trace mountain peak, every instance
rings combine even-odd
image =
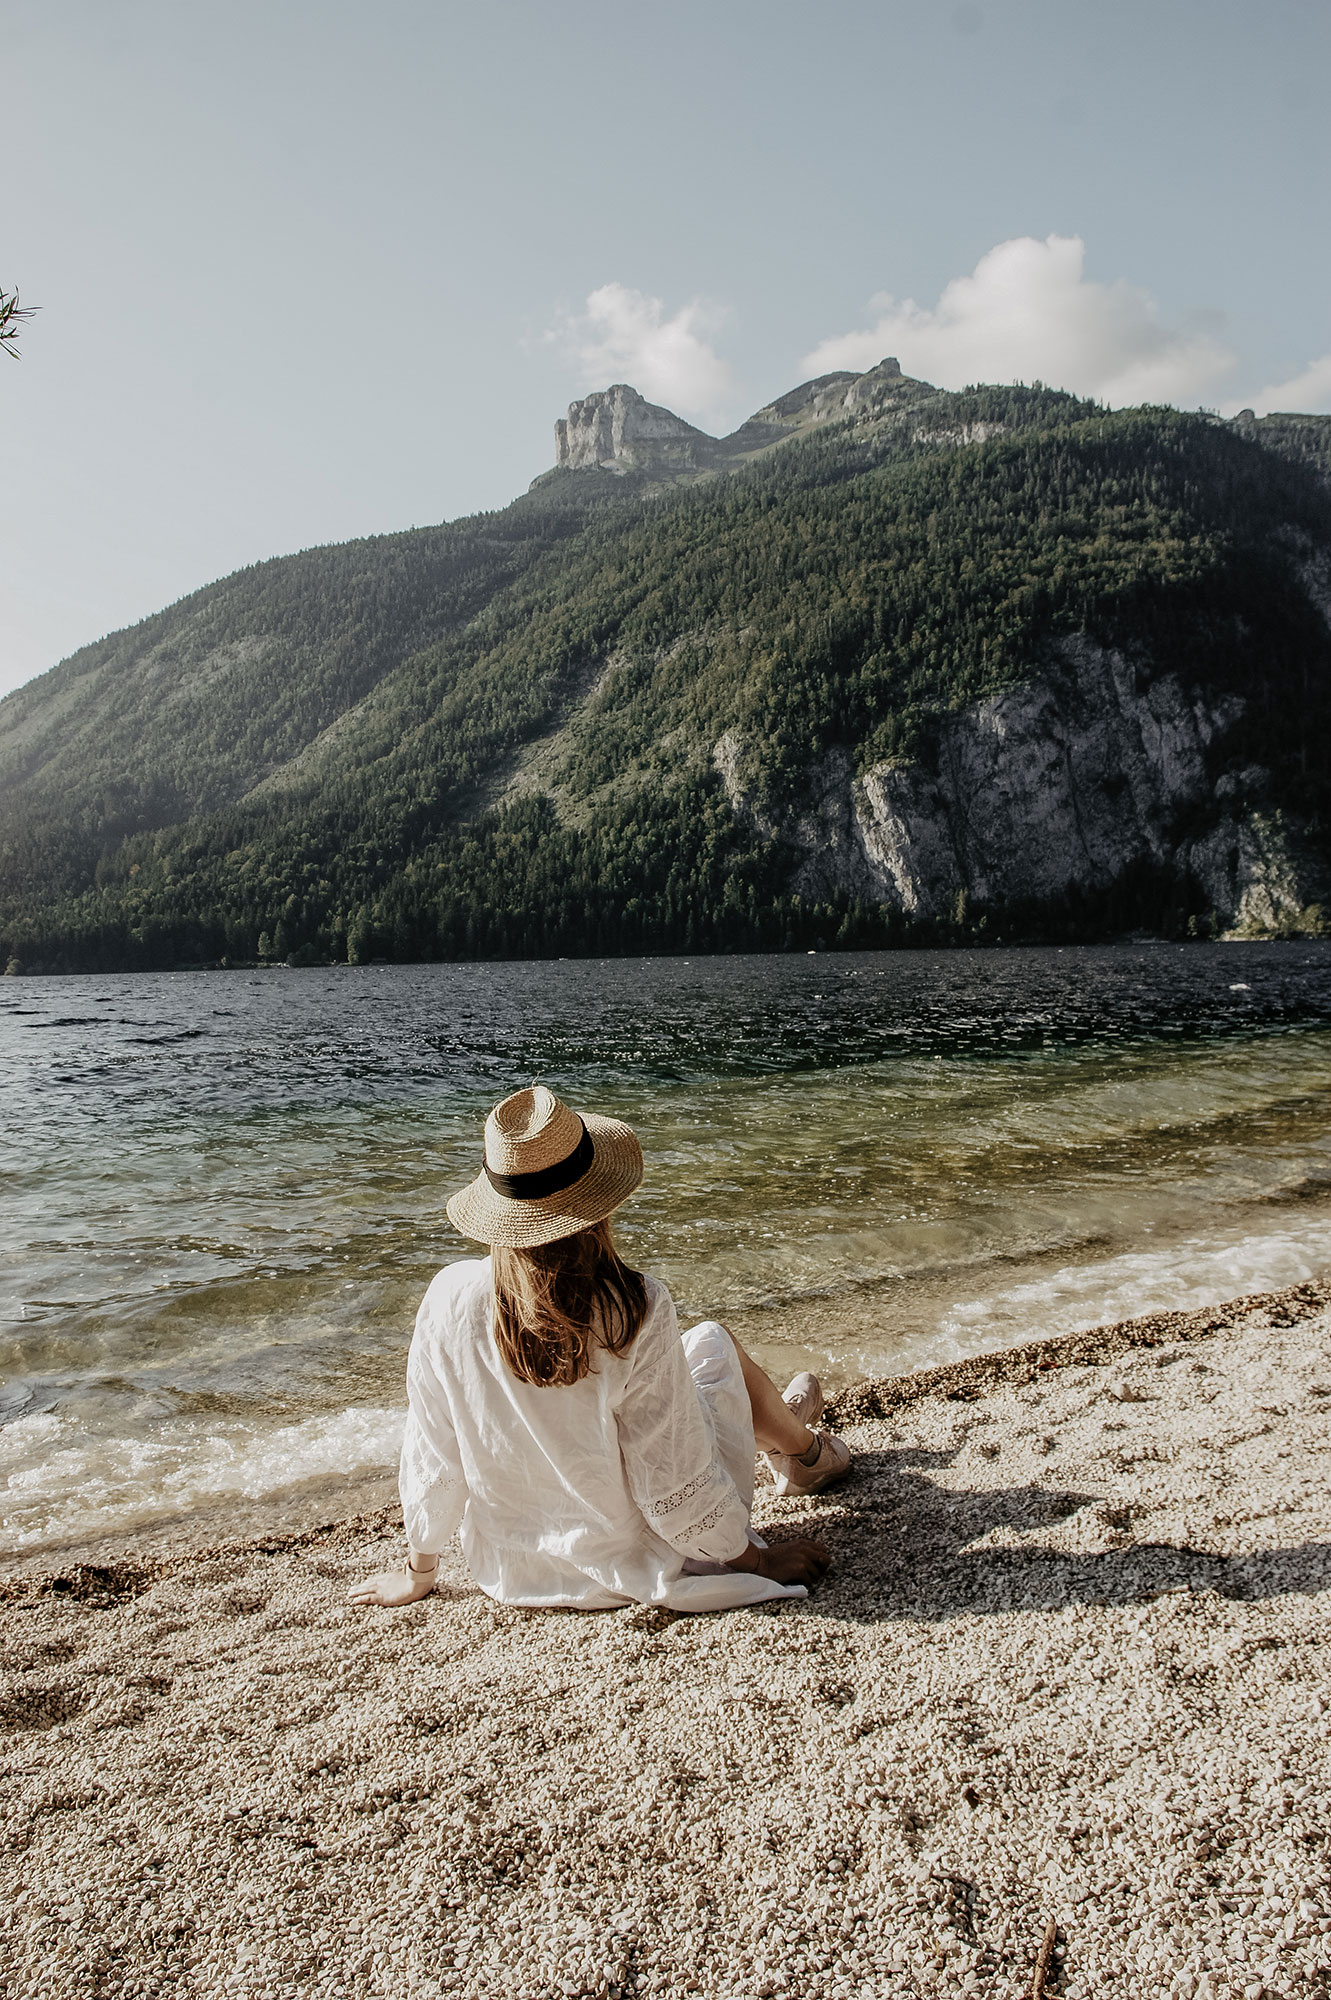
[[[838,420],[872,424],[904,404],[934,393],[930,385],[903,375],[897,357],[886,357],[867,372],[838,371],[807,381],[765,405],[729,436],[718,439],[695,427],[662,406],[649,403],[636,388],[620,382],[570,404],[567,416],[555,423],[557,470],[597,469],[617,474],[638,471],[658,478],[729,469],[756,454],[812,428]]]
[[[714,440],[665,408],[650,403],[631,385],[620,383],[569,404],[567,417],[555,422],[556,467],[569,469],[598,468],[618,473],[631,469],[680,471],[700,469]]]

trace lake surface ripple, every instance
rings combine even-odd
[[[450,1233],[442,1202],[479,1165],[481,1120],[496,1097],[538,1078],[581,1105],[630,1118],[644,1140],[648,1177],[618,1225],[625,1254],[669,1282],[685,1316],[722,1316],[782,1375],[811,1364],[831,1380],[908,1369],[1049,1333],[1295,1282],[1331,1268],[1331,944],[1312,943],[352,968],[18,980],[0,983],[0,1549],[30,1549],[389,1464],[396,1453],[403,1364],[415,1304],[436,1267],[472,1249]]]

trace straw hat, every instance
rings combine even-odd
[[[640,1183],[643,1167],[641,1148],[631,1127],[619,1121],[589,1113],[579,1116],[542,1084],[514,1093],[497,1105],[486,1120],[484,1165],[477,1178],[447,1201],[447,1214],[455,1229],[473,1240],[505,1248],[533,1248],[565,1237],[606,1218]]]

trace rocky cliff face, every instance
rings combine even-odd
[[[674,472],[698,470],[710,462],[709,449],[715,441],[663,407],[650,404],[630,385],[618,384],[569,405],[567,417],[555,422],[556,467],[567,469],[597,468],[614,472],[668,470]]]
[[[766,834],[792,843],[799,855],[791,886],[815,901],[840,893],[920,918],[949,917],[959,906],[1001,909],[1102,892],[1141,862],[1172,867],[1200,882],[1221,925],[1268,930],[1296,922],[1306,905],[1326,890],[1321,871],[1285,818],[1253,807],[1266,774],[1254,769],[1211,785],[1207,749],[1243,709],[1237,697],[1210,699],[1186,692],[1173,675],[1145,681],[1125,658],[1083,639],[1064,643],[1046,671],[949,719],[939,734],[937,766],[880,764],[856,778],[844,753],[829,759],[818,774],[813,807],[792,824],[777,826],[756,813],[743,782],[744,744],[732,731],[715,746],[713,758],[737,815]],[[1209,833],[1188,839],[1179,830],[1201,812],[1214,819]]]
[[[690,425],[665,408],[648,403],[633,387],[621,383],[570,404],[567,416],[555,423],[556,469],[645,472],[658,477],[732,469],[754,455],[835,420],[873,425],[914,401],[935,395],[930,385],[903,375],[896,357],[888,357],[864,375],[842,372],[810,380],[759,410],[731,434],[718,439]],[[959,435],[925,441],[956,443],[974,441]]]
[[[1303,830],[1278,809],[1226,810],[1212,832],[1180,849],[1178,860],[1200,884],[1219,920],[1235,936],[1264,936],[1303,928],[1311,904],[1326,908],[1329,888],[1326,867],[1308,846]]]

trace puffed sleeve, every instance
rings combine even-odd
[[[654,1283],[649,1314],[634,1343],[634,1364],[617,1412],[620,1449],[633,1498],[650,1528],[684,1556],[725,1563],[743,1552],[748,1543],[748,1511],[718,1456],[684,1354],[673,1303],[664,1287]]]
[[[467,1496],[454,1429],[442,1380],[435,1361],[436,1339],[428,1295],[418,1312],[407,1364],[408,1411],[400,1459],[399,1488],[408,1542],[419,1553],[443,1554],[461,1521]]]

